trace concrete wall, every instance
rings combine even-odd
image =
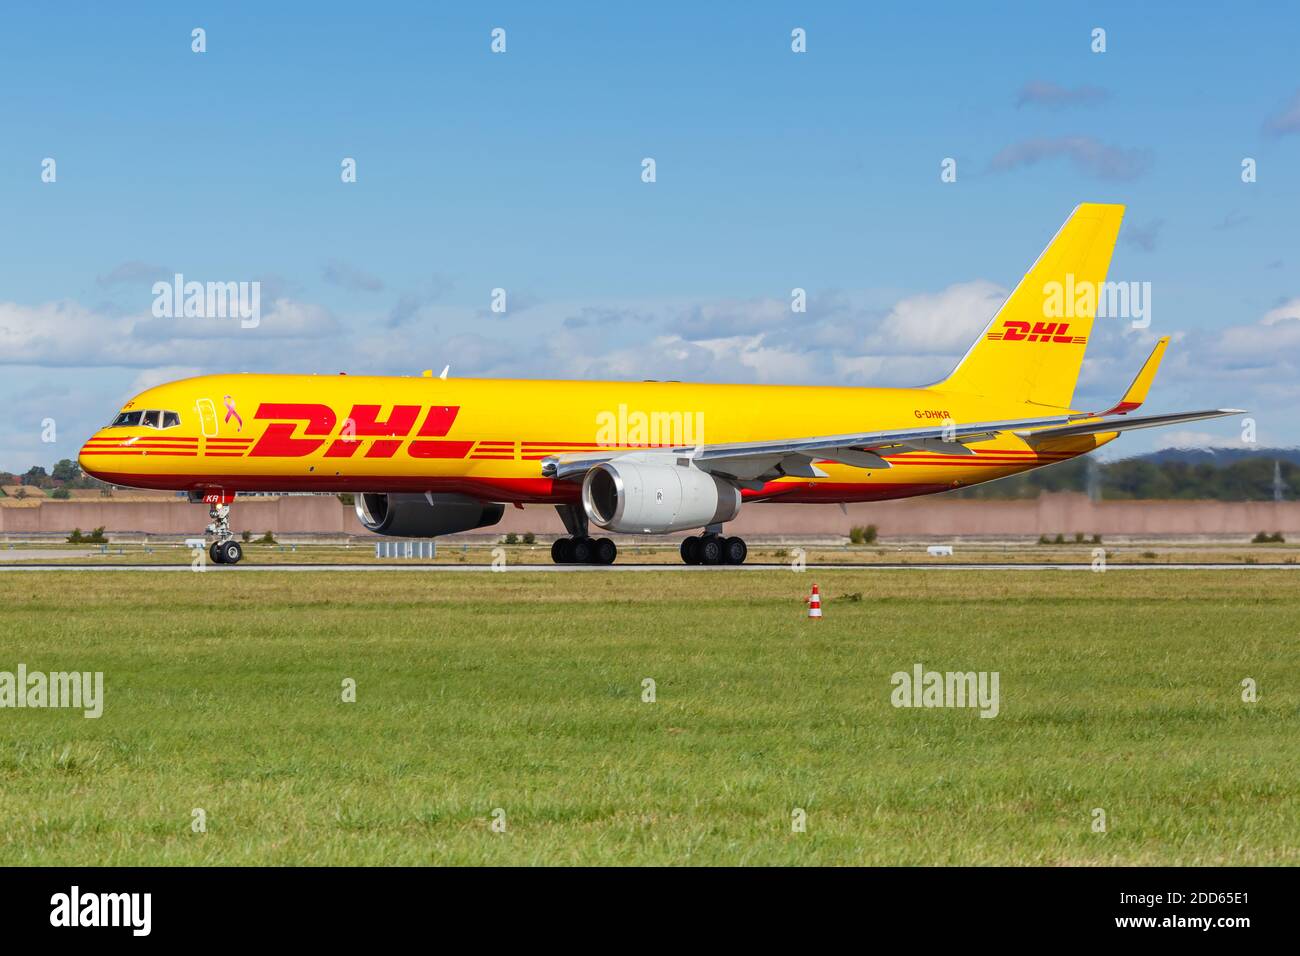
[[[208,506],[175,498],[118,500],[104,498],[91,500],[0,502],[0,533],[67,533],[76,528],[86,531],[102,526],[109,532],[124,532],[166,535],[200,534],[209,522]],[[247,530],[259,536],[267,530],[284,533],[341,533],[361,530],[350,508],[346,513],[336,498],[331,496],[296,496],[239,500],[232,509],[231,526],[236,533]]]
[[[743,535],[846,535],[853,525],[875,524],[882,535],[950,536],[955,535],[1018,536],[1048,534],[1154,535],[1173,534],[1253,534],[1260,531],[1300,534],[1300,502],[1122,501],[1093,503],[1086,495],[1075,493],[1045,494],[1034,500],[980,501],[935,496],[847,506],[847,516],[838,505],[766,504],[745,505],[738,519],[727,524],[728,533]],[[492,530],[562,534],[562,527],[553,509],[507,507],[502,523]]]
[[[1020,536],[1046,534],[1156,535],[1171,534],[1251,534],[1260,531],[1300,534],[1300,502],[1124,501],[1093,503],[1082,493],[1046,494],[1035,500],[975,501],[938,496],[879,503],[849,505],[847,516],[835,505],[750,504],[727,527],[730,533],[744,535],[846,535],[852,525],[876,524],[882,535],[952,536],[957,535]],[[108,532],[180,535],[201,533],[208,521],[207,507],[174,498],[124,500],[102,499],[76,501],[0,499],[0,534],[66,533],[76,526],[85,531],[104,525]],[[258,535],[267,530],[280,534],[365,534],[350,506],[343,506],[332,496],[294,496],[274,498],[239,499],[232,508],[232,529]],[[530,506],[522,510],[507,506],[502,522],[485,533],[564,533],[552,507]]]

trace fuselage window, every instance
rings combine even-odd
[[[163,411],[163,417],[162,428],[170,428],[180,425],[180,418],[178,413],[173,411]]]
[[[150,427],[156,429],[161,427],[161,411],[157,410],[144,411],[141,424],[146,427]]]
[[[124,411],[113,421],[110,427],[130,427],[139,425],[143,414],[141,411]]]

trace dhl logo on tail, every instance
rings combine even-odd
[[[1070,323],[1044,322],[1037,322],[1032,325],[1027,321],[1008,320],[1003,323],[1000,329],[988,332],[986,336],[986,340],[1045,342],[1068,344],[1086,344],[1087,339],[1086,335],[1073,335],[1069,333]]]

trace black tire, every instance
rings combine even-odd
[[[233,565],[237,564],[242,558],[242,548],[238,542],[232,540],[223,543],[219,548],[222,558],[222,563]]]
[[[699,547],[700,563],[707,565],[720,565],[723,560],[723,549],[721,536],[711,534],[701,538]]]
[[[590,538],[575,538],[573,541],[573,555],[572,562],[578,564],[588,564],[592,563],[594,548],[594,541]]]
[[[226,563],[219,543],[215,542],[208,549],[209,556],[213,563],[220,564]]]
[[[606,536],[595,540],[594,555],[596,563],[603,565],[611,565],[615,562],[617,555],[617,548],[614,542]]]
[[[574,542],[572,538],[566,537],[562,537],[556,539],[552,546],[551,552],[554,563],[559,564],[573,563],[574,559]]]
[[[731,565],[738,565],[743,564],[747,556],[747,546],[743,539],[736,537],[728,537],[722,541],[724,563]]]
[[[682,541],[680,548],[681,557],[684,563],[688,565],[696,565],[700,564],[700,543],[701,539],[698,537],[688,537]]]

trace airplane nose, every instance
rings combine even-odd
[[[98,477],[95,469],[96,457],[93,453],[97,447],[103,447],[104,441],[102,432],[97,432],[88,439],[78,453],[77,463],[83,473],[92,477]]]

